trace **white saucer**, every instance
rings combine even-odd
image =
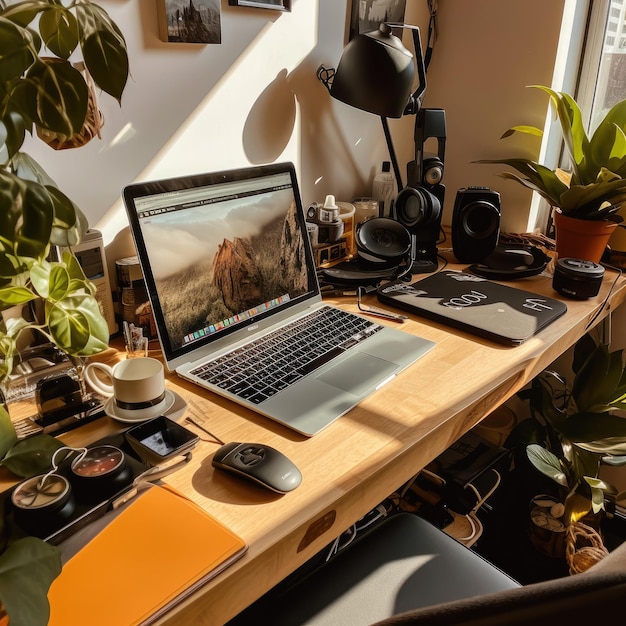
[[[179,419],[186,409],[187,404],[181,396],[167,388],[165,391],[165,406],[156,413],[146,415],[142,410],[140,417],[134,418],[130,418],[125,414],[123,417],[115,412],[117,407],[113,398],[107,399],[103,407],[106,414],[116,420],[125,423],[136,423],[146,421],[162,414],[175,421]]]

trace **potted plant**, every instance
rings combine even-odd
[[[57,0],[29,0],[8,2],[0,0],[0,312],[0,390],[9,378],[20,351],[18,340],[29,329],[73,357],[87,357],[108,348],[109,329],[95,298],[95,287],[85,276],[71,249],[88,229],[85,217],[69,198],[59,190],[40,165],[21,150],[27,133],[37,136],[55,149],[79,147],[98,135],[101,124],[95,86],[120,102],[129,71],[125,38],[105,10],[89,0],[71,0],[64,5]],[[33,537],[21,537],[4,511],[0,511],[0,621],[3,610],[9,615],[11,626],[45,624],[48,618],[47,589],[60,570],[58,550]],[[50,465],[50,455],[59,445],[53,437],[38,436],[18,443],[3,397],[0,397],[0,462],[19,476],[34,475]],[[54,245],[66,249],[59,260],[48,260]],[[40,316],[31,316],[31,304],[42,303]],[[79,55],[83,62],[69,61]]]
[[[555,493],[534,500],[533,507],[539,507],[543,511],[535,511],[549,529],[563,531],[570,529],[584,518],[605,511],[607,502],[614,502],[626,497],[626,493],[621,493],[598,477],[601,464],[626,465],[626,419],[614,413],[626,409],[626,370],[621,349],[610,352],[607,345],[595,342],[588,333],[578,341],[574,349],[572,368],[574,375],[571,386],[555,371],[547,370],[533,380],[530,387],[519,395],[529,402],[531,419],[522,421],[510,434],[506,445],[524,450],[532,466],[551,480],[556,487]]]
[[[514,158],[495,160],[482,160],[477,163],[505,164],[515,169],[519,173],[503,172],[499,176],[512,180],[540,194],[552,206],[556,232],[556,244],[558,256],[582,257],[598,263],[610,236],[623,218],[618,212],[622,203],[626,202],[626,100],[616,103],[604,117],[590,138],[585,129],[580,108],[574,99],[566,93],[555,91],[545,86],[533,85],[547,93],[556,114],[572,170],[553,169],[526,158]],[[582,229],[583,237],[587,242],[598,236],[597,249],[589,254],[580,251],[579,244],[565,242],[566,234],[578,226]],[[517,133],[524,133],[541,137],[543,133],[539,128],[521,125],[512,127],[503,134],[502,139]]]

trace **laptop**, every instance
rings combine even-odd
[[[519,345],[532,337],[567,311],[567,305],[559,300],[488,280],[467,272],[451,270],[443,270],[410,284],[397,282],[381,286],[377,292],[378,299],[384,303],[506,345]]]
[[[281,163],[130,184],[122,192],[167,368],[183,378],[249,408],[304,435],[312,437],[433,348],[435,343],[323,303],[293,163]],[[307,333],[302,347],[283,346],[283,342],[296,340],[303,331]],[[326,345],[335,325],[342,334],[337,345]],[[275,354],[267,355],[268,344]]]

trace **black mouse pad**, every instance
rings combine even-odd
[[[487,280],[472,274],[450,270],[444,270],[408,285],[400,281],[381,286],[377,291],[377,297],[381,302],[449,325],[476,335],[507,345],[520,345],[567,311],[566,303],[558,300]]]

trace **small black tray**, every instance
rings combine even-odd
[[[75,509],[63,526],[47,528],[45,533],[38,533],[28,529],[27,534],[34,535],[53,545],[58,545],[82,528],[93,521],[101,517],[111,508],[114,501],[133,488],[133,480],[152,467],[140,460],[125,438],[125,431],[101,439],[86,447],[91,448],[104,445],[111,445],[123,451],[125,455],[127,465],[130,469],[130,475],[123,487],[113,494],[107,494],[108,497],[86,499],[81,493],[80,489],[73,489]],[[56,473],[62,475],[72,483],[70,466],[72,459],[62,461]]]

